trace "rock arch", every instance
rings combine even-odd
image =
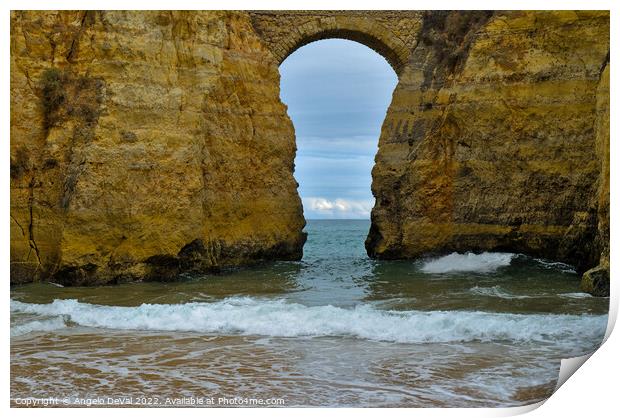
[[[514,251],[576,264],[579,272],[600,264],[586,276],[584,289],[601,295],[609,281],[609,11],[97,11],[12,11],[11,22],[11,279],[13,283],[54,278],[66,284],[87,284],[171,277],[179,271],[202,271],[272,259],[300,259],[304,240],[302,208],[294,177],[295,131],[279,96],[278,64],[303,44],[326,38],[345,38],[360,42],[385,56],[400,77],[381,131],[371,187],[376,200],[366,249],[373,258],[411,258],[454,251]]]
[[[252,23],[255,29],[273,55],[278,64],[282,63],[287,57],[300,47],[318,40],[333,38],[338,38],[356,41],[369,47],[384,57],[399,76],[409,61],[411,50],[411,38],[415,36],[419,28],[420,19],[416,12],[406,12],[394,15],[394,12],[365,12],[359,15],[355,12],[279,12],[251,12]]]

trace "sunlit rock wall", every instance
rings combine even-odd
[[[372,186],[377,201],[372,213],[372,227],[366,244],[370,256],[382,258],[411,258],[454,251],[513,251],[574,263],[582,271],[598,264],[601,253],[608,244],[608,200],[598,200],[609,173],[601,161],[609,146],[597,139],[609,134],[608,128],[596,123],[604,106],[597,106],[597,97],[606,92],[599,87],[608,58],[609,44],[609,14],[605,12],[480,12],[462,13],[437,12],[425,14],[418,41],[402,74],[382,129]]]
[[[267,259],[297,259],[301,257],[304,219],[293,171],[295,150],[294,129],[279,96],[278,67],[253,31],[246,13],[220,12],[12,12],[11,17],[11,282],[51,279],[64,284],[89,284],[146,279],[167,280],[184,271],[205,271]]]
[[[90,284],[140,280],[169,280],[184,272],[203,272],[265,260],[301,258],[304,239],[302,209],[294,176],[295,140],[293,126],[279,97],[278,63],[302,45],[318,39],[341,37],[361,42],[385,56],[400,77],[382,129],[372,186],[376,201],[366,248],[376,258],[412,258],[455,251],[514,251],[569,262],[582,271],[601,265],[584,276],[583,289],[602,295],[608,282],[609,226],[609,12],[374,12],[352,11],[316,12],[17,12],[11,13],[11,282],[51,279],[66,284]]]

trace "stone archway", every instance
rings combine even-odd
[[[70,284],[95,283],[156,277],[156,272],[216,268],[270,259],[299,259],[304,240],[301,204],[293,175],[295,140],[293,127],[279,98],[278,65],[298,47],[323,38],[344,38],[360,42],[384,56],[398,74],[399,81],[381,131],[371,187],[376,200],[366,249],[373,258],[408,258],[454,251],[516,251],[577,264],[579,272],[598,264],[607,272],[609,248],[608,160],[609,154],[609,11],[71,11],[14,11],[11,15],[11,282],[25,282],[61,275]],[[152,190],[166,190],[166,197]],[[598,281],[599,271],[589,281]]]
[[[584,26],[601,28],[601,39],[607,39],[608,16],[603,13],[573,12],[343,11],[261,11],[249,13],[252,26],[278,64],[298,48],[308,43],[325,38],[342,38],[357,41],[375,50],[387,60],[397,73],[399,81],[382,127],[371,189],[376,199],[371,218],[372,223],[366,245],[369,256],[380,258],[415,258],[425,254],[473,250],[511,250],[575,263],[581,271],[596,264],[601,252],[596,243],[583,253],[578,243],[596,235],[596,204],[577,197],[596,194],[593,189],[601,167],[589,167],[585,161],[601,158],[592,149],[593,137],[575,121],[596,119],[595,84],[587,80],[600,80],[608,50],[608,42],[597,42],[584,77],[578,82],[590,93],[573,97],[566,95],[552,99],[564,104],[565,114],[559,114],[547,105],[548,97],[529,93],[563,80],[555,61],[560,60],[569,68],[584,67],[576,58],[583,45],[574,44],[570,53],[559,55],[546,37],[530,29],[544,24],[545,32],[557,32],[559,45],[579,33]],[[563,139],[567,134],[588,148],[580,157],[581,163],[570,162],[572,145]],[[532,51],[542,57],[540,67],[523,58]],[[537,161],[534,165],[526,150],[534,148]],[[535,109],[540,119],[529,119],[529,109]],[[585,113],[570,114],[580,106],[584,106]],[[566,181],[561,188],[558,184],[558,176]],[[537,141],[546,140],[544,147]],[[549,207],[558,209],[550,214]]]
[[[299,48],[314,41],[331,38],[338,38],[356,41],[374,50],[385,58],[399,76],[409,61],[411,50],[410,43],[418,34],[420,23],[420,12],[329,12],[323,11],[319,12],[271,11],[269,12],[250,12],[253,26],[274,56],[278,64],[282,62],[292,53]]]

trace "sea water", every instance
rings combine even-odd
[[[47,282],[16,287],[11,290],[11,399],[69,399],[75,405],[97,401],[135,404],[183,406],[465,406],[513,406],[529,404],[547,398],[555,388],[561,359],[585,354],[598,348],[606,330],[609,299],[592,297],[579,291],[579,277],[570,265],[509,253],[456,254],[418,261],[378,261],[367,258],[363,245],[370,222],[357,220],[307,221],[308,239],[301,262],[276,262],[214,275],[184,277],[173,283],[139,283],[97,287],[59,287]]]

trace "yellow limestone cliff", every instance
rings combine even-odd
[[[35,280],[51,276],[64,284],[99,283],[143,279],[171,279],[182,271],[207,270],[265,259],[298,259],[302,254],[304,218],[293,172],[295,143],[293,127],[280,100],[278,70],[252,29],[248,14],[228,12],[12,12],[11,37],[11,280],[15,282]]]
[[[362,12],[219,12],[121,11],[11,12],[11,283],[51,279],[64,284],[92,284],[139,280],[172,280],[181,272],[204,271],[274,259],[300,259],[305,238],[303,212],[294,177],[295,138],[293,126],[279,97],[279,64],[300,46],[319,39],[338,37],[359,41],[383,55],[398,73],[399,81],[382,127],[372,186],[376,200],[366,247],[370,256],[380,258],[411,258],[454,251],[513,251],[569,262],[584,273],[583,288],[595,294],[606,294],[609,282],[609,13],[593,11],[529,12]]]

